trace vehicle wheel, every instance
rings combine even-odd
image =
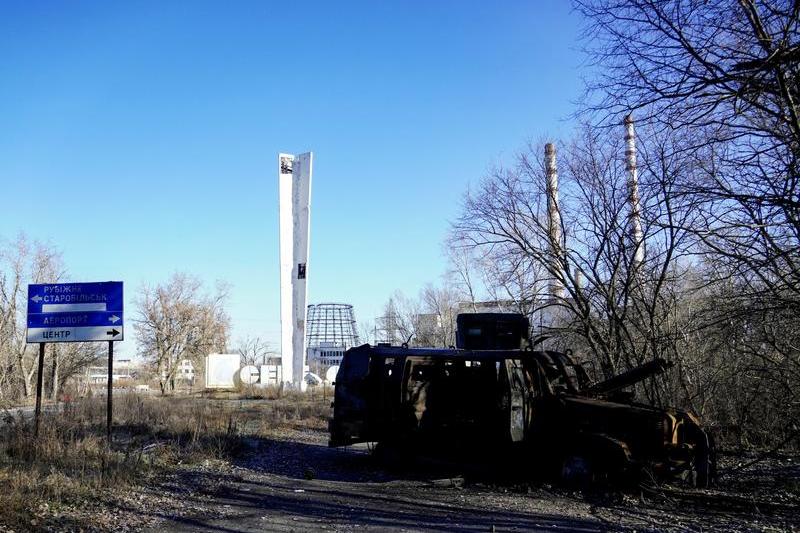
[[[698,488],[707,488],[711,486],[715,473],[715,452],[712,441],[706,433],[701,433],[695,446],[695,455],[693,463],[692,471],[690,475],[690,481],[692,485]]]

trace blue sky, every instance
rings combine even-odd
[[[468,184],[478,180],[490,166],[507,159],[529,138],[568,136],[572,125],[566,120],[581,92],[580,21],[566,0],[489,2],[263,2],[5,2],[0,9],[0,179],[4,201],[0,213],[0,237],[13,238],[19,231],[60,248],[73,281],[124,280],[129,318],[133,296],[142,282],[160,283],[176,271],[187,271],[212,285],[217,278],[233,285],[229,306],[236,339],[250,333],[280,345],[276,153],[314,151],[309,303],[336,301],[353,303],[359,321],[373,319],[395,289],[413,296],[426,282],[437,282],[446,269],[441,244]],[[136,348],[131,329],[118,352],[129,355]]]

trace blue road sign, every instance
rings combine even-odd
[[[32,343],[37,342],[78,342],[85,341],[124,340],[123,282],[96,282],[89,283],[33,284],[28,286],[27,342]]]

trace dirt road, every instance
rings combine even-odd
[[[578,505],[569,500],[546,502],[502,489],[479,485],[464,486],[463,477],[426,479],[417,472],[390,472],[378,468],[365,449],[331,450],[320,443],[271,441],[259,443],[245,461],[224,471],[215,470],[186,472],[184,479],[194,488],[193,505],[207,510],[190,516],[168,518],[157,529],[166,528],[177,531],[303,531],[316,530],[339,531],[492,531],[523,531],[544,530],[601,531],[604,523],[590,514],[588,505]],[[568,513],[558,507],[571,507]]]
[[[582,495],[544,485],[497,484],[468,476],[466,480],[454,469],[409,468],[399,472],[376,461],[365,448],[329,449],[324,445],[325,433],[305,431],[278,440],[252,439],[249,450],[237,462],[186,468],[163,488],[182,500],[177,512],[156,516],[160,519],[153,531],[424,531],[628,531],[638,530],[719,531],[788,530],[797,528],[798,501],[796,492],[780,493],[768,485],[763,485],[769,492],[757,496],[739,494],[735,483],[716,491],[695,491],[684,488],[665,488],[658,494],[605,497]],[[745,491],[747,479],[738,479],[738,488]],[[799,471],[789,470],[790,479]]]

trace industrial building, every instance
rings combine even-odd
[[[352,305],[340,303],[321,303],[307,306],[307,326],[306,330],[307,358],[308,364],[312,372],[322,376],[328,368],[338,366],[346,350],[360,344]]]

